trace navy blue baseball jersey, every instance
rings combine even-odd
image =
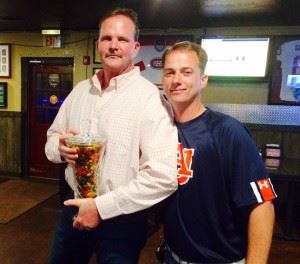
[[[273,199],[277,196],[274,191],[266,169],[254,143],[245,127],[232,117],[208,109],[200,116],[185,123],[177,123],[179,136],[178,155],[178,177],[179,189],[167,200],[165,223],[165,239],[170,248],[183,260],[193,262],[216,263],[224,263],[236,261],[245,257],[247,248],[247,228],[250,205]]]

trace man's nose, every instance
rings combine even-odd
[[[118,41],[116,40],[112,40],[111,43],[110,48],[113,49],[117,49],[118,47]]]
[[[180,83],[181,81],[181,77],[180,72],[175,72],[173,80],[174,83]]]

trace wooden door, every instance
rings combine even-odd
[[[54,119],[62,103],[73,87],[73,66],[47,66],[40,64],[33,64],[31,67],[30,92],[29,109],[29,154],[29,170],[30,176],[59,179],[61,169],[61,165],[51,163],[47,159],[44,152],[44,148],[46,141],[46,133]]]

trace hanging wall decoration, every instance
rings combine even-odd
[[[297,35],[296,37],[279,37],[274,40],[272,58],[272,82],[270,83],[269,104],[295,105],[300,105],[300,39]]]
[[[6,108],[7,106],[7,83],[5,82],[0,82],[0,108]]]
[[[10,78],[11,76],[11,57],[10,44],[0,44],[0,78]]]

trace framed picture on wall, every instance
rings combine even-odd
[[[11,49],[10,44],[0,44],[0,78],[10,78],[11,76]]]
[[[280,37],[274,38],[273,42],[272,61],[272,81],[270,82],[269,97],[269,104],[292,105],[300,105],[300,37],[289,37]]]
[[[96,64],[100,64],[101,62],[98,51],[98,39],[94,39],[94,43],[93,56],[93,63]]]
[[[0,82],[0,108],[6,108],[7,106],[7,83],[5,82]]]
[[[162,57],[164,50],[172,45],[177,42],[187,40],[192,41],[194,36],[190,35],[142,35],[139,39],[140,45],[141,43],[141,48],[139,53],[136,57],[134,61],[135,65],[140,67],[141,74],[146,78],[155,84],[160,90],[162,87],[161,81],[162,67]]]

